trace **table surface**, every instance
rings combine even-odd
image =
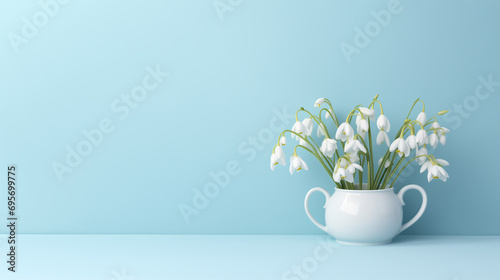
[[[16,273],[7,271],[6,256],[7,244],[6,235],[0,235],[2,261],[0,265],[0,279],[73,280],[77,279],[128,280],[171,279],[288,279],[292,280],[315,279],[346,280],[356,279],[371,280],[381,279],[458,280],[470,279],[479,280],[500,279],[500,236],[397,236],[391,244],[376,246],[358,246],[340,245],[327,235],[231,235],[32,235],[17,235],[18,243]]]

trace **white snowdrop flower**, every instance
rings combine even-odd
[[[390,165],[390,161],[388,160],[387,159],[384,163],[384,168],[388,168]],[[382,156],[378,161],[378,165],[380,166],[382,162],[383,158]]]
[[[420,129],[417,133],[416,137],[417,143],[420,146],[422,146],[428,143],[428,135],[425,129]]]
[[[377,127],[379,130],[389,132],[391,127],[388,118],[384,115],[383,114],[379,116],[377,120]]]
[[[281,145],[285,146],[286,144],[286,138],[287,137],[283,136],[280,138],[280,145]]]
[[[407,137],[406,141],[411,150],[418,148],[416,136],[412,134],[411,135]]]
[[[359,151],[366,153],[367,151],[363,144],[358,140],[356,139],[352,140],[348,140],[344,148],[344,152],[347,153],[356,153]]]
[[[408,157],[410,153],[410,149],[408,145],[405,140],[401,137],[399,138],[397,138],[391,145],[389,151],[390,149],[390,152],[396,151],[401,158],[403,156]]]
[[[416,119],[423,127],[426,123],[427,119],[426,113],[422,111],[423,112],[420,112]]]
[[[375,120],[375,111],[372,109],[367,108],[363,107],[361,107],[359,108],[360,112],[364,115],[363,116],[368,118],[373,121]]]
[[[417,147],[416,156],[418,157],[416,160],[419,164],[420,165],[422,165],[427,159],[428,158],[423,156],[424,155],[428,155],[427,149],[426,148],[422,148],[418,149]],[[421,156],[422,157],[419,157],[417,156]]]
[[[385,131],[381,130],[378,134],[376,140],[377,145],[379,145],[383,143],[386,143],[387,146],[390,147],[390,142],[388,134]]]
[[[328,157],[332,157],[334,154],[337,148],[337,145],[335,139],[325,138],[322,143],[320,150],[324,155]]]
[[[314,105],[314,107],[319,107],[325,102],[325,98],[320,98],[318,99],[317,99]]]
[[[429,137],[429,144],[435,149],[438,145],[438,137],[437,133],[432,133]]]
[[[311,136],[313,129],[313,122],[312,118],[305,118],[302,122],[307,131],[306,135]]]
[[[335,138],[344,142],[349,139],[352,139],[354,136],[354,131],[352,127],[349,123],[344,122],[337,129]]]
[[[276,146],[274,152],[271,157],[271,170],[275,171],[274,170],[276,165],[279,164],[286,166],[286,161],[285,157],[284,152],[281,146]]]
[[[302,136],[308,135],[307,134],[307,129],[303,124],[302,122],[298,121],[296,121],[292,128],[292,131]],[[292,139],[296,139],[298,140],[301,138],[295,134],[292,133]]]
[[[292,175],[295,171],[299,172],[301,170],[308,170],[308,167],[304,160],[301,157],[293,155],[291,161],[289,170]]]
[[[322,122],[322,124],[318,125],[317,132],[317,137],[319,138],[323,136],[326,136],[326,131],[325,126]]]

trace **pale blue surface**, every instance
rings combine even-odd
[[[24,235],[19,238],[20,245],[18,255],[21,259],[17,274],[7,273],[4,261],[0,265],[0,278],[8,280],[29,279],[46,280],[87,280],[91,279],[116,280],[189,279],[277,279],[301,279],[291,271],[296,266],[300,268],[302,279],[369,280],[500,280],[500,236],[399,236],[393,243],[379,246],[354,246],[340,245],[325,236],[218,236],[118,235]],[[3,239],[1,245],[3,250],[5,243]]]
[[[311,170],[291,177],[285,167],[273,173],[269,170],[269,158],[276,136],[271,141],[264,138],[275,115],[272,109],[294,111],[301,106],[311,107],[317,97],[330,97],[343,117],[353,105],[365,103],[378,93],[394,126],[401,120],[414,99],[423,97],[430,113],[445,109],[453,110],[448,121],[440,122],[451,129],[446,147],[436,154],[450,162],[448,183],[424,183],[424,177],[414,173],[404,182],[422,184],[428,192],[429,206],[422,218],[406,234],[500,234],[500,214],[498,173],[500,150],[496,148],[499,136],[499,86],[468,115],[460,116],[453,105],[465,103],[480,83],[478,77],[492,75],[493,80],[500,81],[500,1],[401,1],[402,12],[392,16],[391,23],[348,63],[339,47],[342,41],[353,45],[354,27],[363,27],[373,19],[369,12],[385,9],[390,1],[349,2],[345,1],[254,0],[245,1],[219,19],[211,1],[70,1],[16,53],[8,39],[9,32],[21,33],[25,16],[30,18],[41,10],[36,1],[0,1],[0,128],[0,168],[15,163],[19,169],[19,230],[25,233],[311,234],[320,233],[307,218],[303,209],[303,199],[308,189],[319,186],[332,190],[332,182],[310,156],[306,158]],[[81,130],[95,128],[104,117],[113,120],[114,128],[81,164],[59,182],[50,165],[55,161],[63,163],[68,145],[74,148],[84,137]],[[192,204],[193,190],[212,182],[209,173],[224,170],[231,160],[240,163],[228,185],[187,225],[179,212],[180,203]],[[146,67],[157,65],[171,75],[123,120],[110,109],[114,101],[140,83],[147,72]],[[406,220],[416,212],[420,199],[417,194],[407,193]],[[313,196],[313,214],[320,220],[323,200]],[[6,209],[4,189],[0,193],[0,209]],[[260,134],[261,138],[253,149],[248,140]],[[291,127],[291,119],[284,119],[287,127]],[[275,125],[282,125],[284,120],[276,119]]]

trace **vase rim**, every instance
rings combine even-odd
[[[360,191],[359,186],[359,184],[355,184],[353,185],[359,189],[353,189],[354,190],[348,189],[341,189],[337,187],[335,189],[336,191],[349,192],[367,193],[368,192],[379,192],[390,191],[394,189],[392,188],[388,188],[391,186],[387,184],[385,189],[370,190],[366,189],[362,189]],[[365,188],[367,187],[367,183],[363,183],[362,186]]]

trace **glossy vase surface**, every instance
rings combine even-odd
[[[327,191],[321,188],[313,188],[307,194],[305,200],[305,209],[308,216],[315,225],[332,236],[341,244],[360,245],[374,245],[383,244],[391,242],[394,237],[415,223],[422,215],[425,210],[427,203],[427,197],[425,191],[419,185],[409,185],[402,188],[396,195],[393,188],[374,190],[359,189],[359,185],[355,185],[355,190],[336,189],[331,197]],[[412,189],[417,190],[422,194],[422,204],[417,214],[408,222],[402,225],[404,201],[403,196],[405,192]],[[325,209],[325,226],[316,221],[309,211],[309,207],[308,203],[310,196],[315,192],[320,192],[324,194],[326,198]],[[365,184],[362,188],[366,188]]]

